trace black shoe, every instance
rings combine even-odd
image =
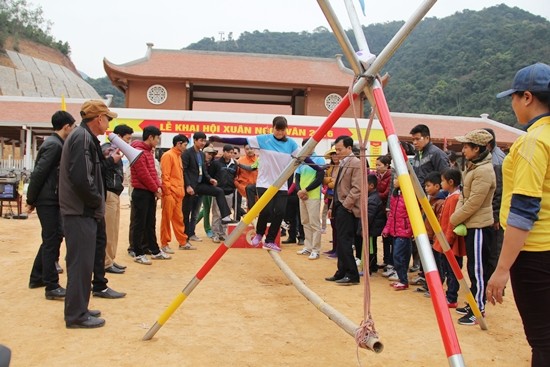
[[[291,239],[289,238],[280,242],[283,244],[293,244],[297,243],[297,240],[295,239]]]
[[[47,285],[42,281],[30,281],[29,283],[29,287],[30,289],[34,289],[44,287]]]
[[[128,267],[127,266],[121,265],[115,262],[113,262],[113,266],[119,269],[124,270]]]
[[[298,245],[304,245],[304,239],[300,239],[298,242]]]
[[[66,324],[67,329],[68,328],[98,328],[104,326],[105,322],[105,320],[101,318],[91,317],[93,316],[88,316],[85,320],[73,323],[74,324]]]
[[[111,299],[116,299],[125,297],[126,293],[122,292],[118,292],[108,287],[108,288],[102,291],[94,291],[92,292],[93,296],[102,298]]]
[[[336,284],[341,285],[355,285],[359,284],[359,279],[353,280],[350,278],[346,276],[345,277],[335,281]]]
[[[101,316],[101,311],[99,310],[88,310],[88,314],[93,317],[94,317],[98,318],[97,317]]]
[[[45,298],[49,300],[62,299],[66,296],[66,289],[65,289],[61,286],[53,290],[47,291],[45,291]]]
[[[60,274],[64,272],[64,269],[60,266],[59,262],[56,261],[55,264],[56,269],[59,275]]]
[[[325,278],[326,281],[335,282],[341,279],[343,279],[335,276],[332,276],[330,277]]]
[[[125,270],[119,268],[113,265],[114,266],[112,266],[105,268],[105,272],[116,274],[124,274],[125,272]]]

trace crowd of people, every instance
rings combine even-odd
[[[428,125],[417,125],[410,132],[413,148],[410,163],[441,225],[443,234],[460,267],[465,257],[471,292],[482,315],[487,302],[501,302],[507,280],[511,278],[515,298],[533,354],[533,366],[550,365],[550,321],[546,311],[550,305],[548,264],[550,251],[548,243],[550,134],[550,66],[539,63],[518,71],[511,89],[498,96],[510,96],[519,123],[528,125],[527,135],[520,137],[507,156],[499,149],[493,129],[476,129],[455,138],[462,146],[462,172],[457,165],[457,152],[445,152],[432,143]],[[124,176],[121,149],[111,143],[100,145],[97,136],[104,134],[113,118],[118,117],[102,101],[85,102],[81,109],[82,124],[75,128],[75,119],[66,111],[58,111],[52,117],[53,134],[40,146],[27,194],[27,210],[36,210],[42,227],[42,242],[32,267],[29,288],[45,287],[45,299],[65,299],[65,324],[69,328],[91,328],[104,326],[100,311],[88,309],[89,297],[121,298],[126,295],[107,286],[106,273],[123,274],[126,268],[115,261],[118,243],[120,204]],[[272,251],[282,251],[276,240],[282,227],[288,238],[281,243],[297,243],[304,246],[296,252],[312,261],[321,258],[321,237],[330,221],[332,248],[323,254],[337,259],[335,273],[325,279],[338,285],[357,285],[364,270],[387,277],[393,290],[402,292],[414,284],[423,295],[431,297],[419,258],[399,181],[392,169],[390,155],[377,156],[375,169],[365,166],[351,136],[340,136],[323,156],[312,155],[303,160],[296,171],[260,212],[252,245]],[[300,149],[298,144],[287,136],[288,123],[282,115],[273,119],[273,133],[245,138],[208,137],[202,132],[194,132],[190,148],[189,137],[179,134],[172,139],[173,147],[156,160],[154,153],[160,141],[161,131],[153,126],[144,127],[141,139],[131,142],[131,146],[140,153],[131,165],[131,211],[128,252],[138,264],[151,265],[153,260],[169,260],[175,251],[170,247],[172,232],[180,250],[195,250],[202,239],[194,231],[202,219],[206,235],[215,243],[224,242],[228,233],[227,225],[238,221],[275,182]],[[478,322],[469,304],[459,305],[459,283],[429,222],[424,220],[449,307],[463,316],[457,321],[462,325],[474,325]],[[59,284],[57,264],[63,237],[66,243],[67,288]],[[129,143],[134,130],[124,124],[113,129],[121,142]],[[156,234],[156,211],[158,200],[162,205],[159,244]],[[362,202],[367,203],[367,219],[361,216]],[[366,188],[362,190],[362,171],[367,173]],[[213,142],[223,143],[220,157]]]

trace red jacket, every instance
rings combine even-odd
[[[399,191],[398,195],[390,194],[390,211],[387,220],[386,224],[382,233],[383,236],[389,235],[395,237],[399,237],[408,238],[412,237],[413,233],[407,213],[405,204],[404,199],[401,192]]]
[[[144,152],[134,163],[131,167],[131,181],[133,188],[147,190],[156,193],[161,186],[160,181],[157,175],[152,147],[142,141],[135,141],[130,144],[135,148]]]
[[[443,232],[455,256],[466,256],[465,239],[464,237],[456,235],[453,231],[454,227],[450,222],[450,217],[454,212],[460,196],[460,190],[456,190],[456,191],[448,195],[443,204],[443,207],[440,215],[438,219],[440,223]],[[442,247],[436,237],[432,248],[439,252],[443,253]]]
[[[377,189],[384,205],[386,205],[389,196],[391,179],[392,179],[392,174],[391,169],[389,169],[382,175],[376,172],[376,176],[378,180]]]

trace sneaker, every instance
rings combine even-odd
[[[262,247],[263,249],[277,251],[275,252],[280,252],[281,250],[281,249],[277,244],[270,242],[272,243],[264,243]]]
[[[161,250],[158,254],[155,254],[151,255],[151,258],[157,260],[166,260],[171,259],[171,256],[167,254]]]
[[[424,297],[429,298],[431,298],[431,295],[429,291],[427,291],[423,293]]]
[[[251,245],[255,247],[258,247],[262,241],[264,235],[256,234],[251,241]]]
[[[219,237],[218,236],[214,236],[211,238],[212,242],[216,243],[220,243],[221,241]]]
[[[386,272],[385,270],[382,274],[383,277],[388,277],[394,274],[395,272],[394,267],[390,265],[389,264],[386,268]]]
[[[395,272],[387,278],[389,279],[387,280],[394,281],[399,281],[399,278],[396,272]]]
[[[187,245],[181,245],[179,246],[179,250],[195,250],[198,249],[194,246],[193,246],[189,243],[185,244]]]
[[[408,284],[404,284],[399,282],[396,283],[392,285],[394,286],[392,286],[396,291],[405,290],[409,288],[409,286]]]
[[[137,263],[145,265],[151,265],[152,263],[147,256],[148,255],[140,255],[135,257],[134,256],[134,261]]]
[[[326,228],[321,228],[321,232],[320,230],[321,234],[326,234]]]
[[[297,252],[298,255],[310,255],[311,253],[311,251],[305,248],[302,249],[298,251]]]
[[[416,272],[420,270],[420,266],[418,265],[413,265],[409,270],[409,272]]]
[[[458,307],[456,308],[456,312],[461,315],[466,315],[470,313],[471,313],[471,309],[468,303],[467,305],[467,302],[465,307]]]
[[[128,255],[133,258],[137,257],[136,256],[134,251],[132,250],[128,250]]]
[[[336,251],[335,253],[330,254],[326,257],[333,259],[331,258],[336,258],[338,257]]]
[[[320,256],[319,253],[315,252],[311,252],[311,253],[308,258],[310,260],[314,260],[319,259]]]
[[[166,253],[169,254],[174,254],[174,252],[168,245],[166,246],[161,247],[161,250]]]
[[[357,267],[361,267],[362,263],[361,259],[360,259],[356,257],[355,259],[356,265]]]
[[[470,311],[469,313],[458,319],[458,323],[461,325],[465,325],[470,326],[477,325],[478,323],[477,319],[473,313],[473,312]]]
[[[206,234],[208,238],[212,238],[214,235],[212,231],[211,230],[207,230],[209,231],[206,231]]]
[[[189,241],[202,242],[202,239],[195,235],[193,235],[188,238]]]
[[[425,285],[426,283],[425,278],[420,276],[415,276],[410,283],[414,285]]]
[[[458,305],[458,303],[456,302],[449,302],[447,299],[447,304],[448,308],[454,308],[456,309]]]

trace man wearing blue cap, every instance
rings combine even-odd
[[[488,301],[492,303],[502,303],[503,290],[510,278],[514,293],[514,298],[523,323],[527,340],[532,349],[532,367],[550,366],[550,291],[550,240],[550,159],[550,66],[537,62],[518,71],[513,81],[512,88],[497,95],[498,98],[511,96],[511,104],[519,123],[527,126],[527,134],[519,137],[510,149],[510,153],[503,162],[503,189],[500,222],[505,231],[502,249],[496,269],[489,281],[486,292]]]

